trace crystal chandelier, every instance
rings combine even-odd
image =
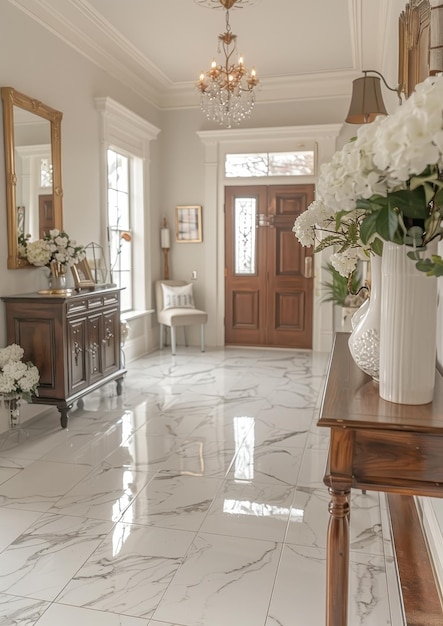
[[[201,108],[207,118],[217,122],[221,125],[229,128],[233,125],[237,125],[244,119],[250,116],[255,103],[255,90],[259,83],[254,67],[250,72],[244,67],[242,56],[238,60],[237,64],[230,59],[236,50],[236,35],[232,33],[229,21],[229,9],[239,0],[219,0],[221,5],[226,9],[226,32],[218,36],[219,43],[217,52],[221,54],[221,47],[225,57],[223,64],[217,64],[214,58],[210,68],[206,73],[202,72],[197,86],[201,93]]]

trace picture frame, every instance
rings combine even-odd
[[[95,283],[92,275],[91,269],[86,258],[71,266],[71,270],[73,275],[75,286],[76,289],[88,288],[95,287]]]
[[[202,207],[199,205],[181,205],[176,207],[176,243],[202,243]]]

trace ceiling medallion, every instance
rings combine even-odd
[[[223,0],[223,2],[220,0],[194,0],[194,2],[200,6],[205,8],[220,9],[228,8],[230,11],[231,7],[233,10],[238,8],[239,9],[254,5],[260,2],[260,0],[238,0],[229,7],[229,4],[231,4],[232,0]],[[225,2],[227,3],[228,7],[225,6]]]

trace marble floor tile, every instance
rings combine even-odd
[[[292,510],[291,505],[295,488],[290,486],[265,484],[244,481],[226,480],[212,504],[200,530],[208,533],[283,542]]]
[[[34,626],[38,621],[50,605],[49,602],[19,596],[0,593],[0,623],[4,626]]]
[[[298,476],[298,484],[301,485],[311,487],[319,487],[324,488],[323,477],[324,477],[327,460],[328,451],[326,447],[325,449],[313,449],[309,450],[309,453],[304,454]]]
[[[326,536],[329,519],[328,506],[330,499],[328,492],[325,488],[308,488],[300,486],[296,488],[295,495],[292,505],[292,513],[285,539],[285,543],[326,548]],[[352,522],[350,526],[350,534],[351,550],[380,555],[384,554],[379,497],[378,492],[368,492],[364,494],[354,490],[351,499],[351,510]]]
[[[50,512],[66,515],[74,515],[115,522],[119,520],[124,512],[144,486],[152,479],[153,475],[146,472],[139,472],[125,468],[110,468],[103,465],[93,471],[51,507]]]
[[[325,573],[326,555],[324,549],[286,544],[284,549],[271,600],[266,626],[293,626],[295,615],[298,624],[321,625],[325,620]],[[350,562],[350,585],[348,615],[348,623],[353,626],[389,626],[392,622],[387,594],[386,571],[383,557],[351,553]]]
[[[44,461],[36,461],[25,467],[22,471],[0,486],[0,508],[5,507],[24,510],[37,511],[46,511],[77,483],[91,471],[90,467]]]
[[[296,448],[286,445],[286,443],[265,445],[254,447],[253,441],[246,439],[240,447],[227,477],[238,480],[254,480],[260,483],[266,483],[293,486],[297,484],[298,477],[304,453],[304,448]]]
[[[329,496],[323,481],[330,430],[316,427],[329,355],[303,350],[244,348],[208,348],[206,352],[180,345],[176,357],[166,348],[128,364],[122,395],[117,397],[114,383],[99,388],[73,407],[66,430],[60,429],[58,412],[53,406],[26,422],[18,432],[0,434],[0,626],[270,626],[320,626],[324,625],[326,532]],[[349,626],[403,626],[402,609],[385,498],[376,493],[352,491]]]
[[[148,626],[152,626],[152,622],[146,619],[141,619],[128,616],[99,611],[53,603],[45,612],[38,622],[38,626],[78,626],[82,624],[85,626]]]
[[[135,470],[155,472],[160,471],[167,471],[177,474],[213,477],[224,477],[231,466],[235,455],[235,451],[229,442],[208,440],[197,437],[190,437],[177,440],[172,437],[151,436],[142,438],[137,434],[127,441],[127,446],[121,447],[109,455],[104,461],[103,465],[113,467],[125,467],[129,466]]]
[[[123,443],[130,435],[130,433],[125,433],[121,422],[108,427],[105,432],[93,433],[71,432],[70,436],[62,443],[56,446],[42,456],[42,460],[70,463],[78,465],[95,465],[99,463]]]
[[[0,591],[43,600],[53,600],[71,579],[77,571],[100,544],[112,528],[112,524],[74,517],[45,514],[12,542],[0,555]]]
[[[148,528],[131,524],[117,523],[111,534],[77,572],[58,597],[56,602],[115,613],[144,618],[151,617],[164,595],[191,544],[194,533],[178,530],[158,528]]]
[[[165,528],[174,528],[183,530],[198,531],[222,483],[219,479],[188,475],[159,472],[139,493],[134,501],[125,512],[122,521],[140,525],[159,526]]]
[[[155,611],[154,618],[162,622],[183,624],[183,626],[225,626],[229,623],[233,626],[255,626],[263,622],[271,596],[282,547],[281,543],[200,533],[196,538],[184,561],[166,591],[159,606]]]
[[[31,525],[42,516],[41,512],[18,510],[4,508],[0,508],[0,553],[6,548]]]

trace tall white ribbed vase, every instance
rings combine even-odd
[[[409,247],[386,242],[383,247],[380,340],[380,364],[379,393],[382,398],[395,403],[416,405],[430,403],[433,398],[435,375],[436,351],[437,280],[416,269],[414,261],[407,257]],[[427,254],[436,253],[437,243],[432,242],[428,247]]]

